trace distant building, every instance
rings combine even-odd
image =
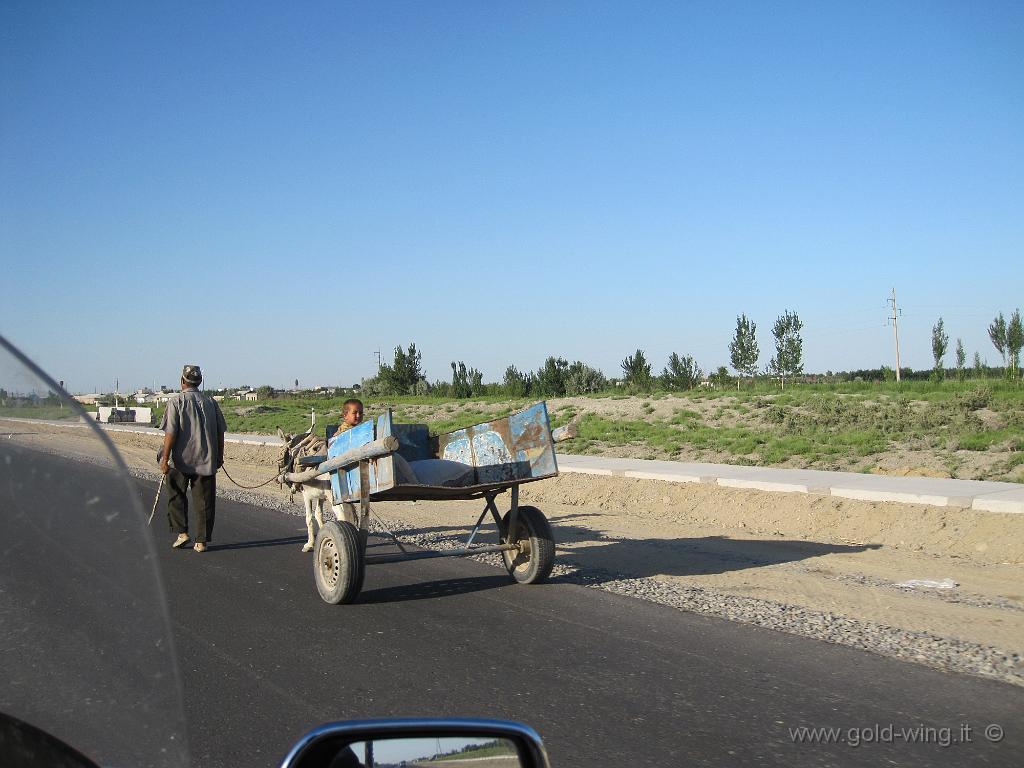
[[[139,389],[134,393],[133,398],[137,404],[144,404],[148,402],[153,402],[153,393],[150,389],[142,388],[144,389]]]

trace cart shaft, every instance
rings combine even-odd
[[[508,544],[486,545],[468,548],[440,551],[435,550],[418,552],[372,555],[366,555],[365,560],[366,564],[377,564],[422,559],[445,557],[462,557],[495,552],[499,552],[519,549],[518,545]]]

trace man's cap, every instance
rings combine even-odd
[[[183,380],[191,384],[197,385],[201,384],[203,379],[200,367],[197,365],[187,365],[189,364],[183,366],[182,377]]]

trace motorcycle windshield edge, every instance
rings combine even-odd
[[[141,494],[153,495],[132,480],[114,447],[90,417],[58,385],[0,335],[0,708],[0,712],[51,734],[102,766],[187,766],[188,752],[180,683],[160,574]]]

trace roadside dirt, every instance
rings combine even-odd
[[[558,564],[606,578],[638,578],[681,587],[700,587],[740,598],[756,598],[907,630],[994,647],[1011,657],[1024,655],[1024,515],[985,513],[920,505],[865,502],[822,496],[779,493],[566,473],[558,478],[522,487],[521,501],[541,508],[554,527]],[[396,502],[373,505],[380,516],[403,521],[413,530],[465,534],[483,507],[479,502]],[[275,474],[277,448],[227,444],[226,467],[237,482],[252,486]],[[84,430],[20,424],[13,439],[41,445],[53,443],[53,433],[60,432],[62,452],[96,455],[96,444]],[[129,467],[154,470],[158,436],[109,432]],[[913,579],[952,580],[959,586],[950,590],[901,588],[895,585]],[[272,484],[257,491],[283,500],[288,494]],[[296,531],[304,530],[303,520],[296,519]],[[220,487],[232,487],[222,474]]]

